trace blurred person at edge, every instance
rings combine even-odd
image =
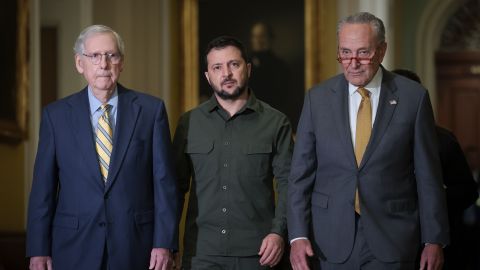
[[[449,224],[450,228],[450,243],[444,250],[444,269],[467,269],[467,260],[465,260],[466,253],[464,251],[471,239],[465,239],[468,235],[464,235],[465,227],[463,223],[463,211],[473,204],[478,197],[477,186],[466,158],[460,145],[456,137],[451,131],[436,125],[436,131],[438,138],[438,145],[444,186],[445,186]],[[421,80],[417,74],[409,70],[403,69],[397,69],[392,72],[406,77],[421,84]]]

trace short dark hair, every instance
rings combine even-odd
[[[412,80],[417,82],[420,84],[421,84],[421,80],[419,76],[414,72],[406,69],[396,69],[392,71],[392,72],[405,77]]]
[[[219,36],[208,43],[204,56],[205,69],[208,70],[208,64],[207,55],[214,49],[222,49],[229,46],[232,46],[236,48],[241,51],[241,56],[244,60],[247,63],[251,62],[246,48],[240,40],[234,37],[230,36]]]

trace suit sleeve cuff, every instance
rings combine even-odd
[[[425,243],[424,246],[431,245],[431,244],[435,244],[441,246],[443,248],[447,247],[446,246],[445,244],[435,243]]]

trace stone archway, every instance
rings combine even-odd
[[[480,3],[476,0],[468,0],[455,10],[454,14],[450,16],[442,31],[438,48],[435,53],[435,62],[437,90],[437,123],[453,131],[464,149],[469,153],[475,153],[476,156],[480,155],[480,44]],[[480,169],[480,164],[474,164],[469,164]]]
[[[457,9],[461,5],[463,1],[453,0],[430,0],[427,4],[419,20],[419,26],[416,33],[415,64],[417,71],[420,76],[425,87],[430,90],[430,94],[434,109],[436,107],[437,95],[435,79],[435,62],[434,60],[435,52],[439,47],[441,35],[446,23],[450,17]]]

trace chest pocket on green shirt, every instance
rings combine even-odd
[[[272,144],[248,144],[242,149],[245,156],[247,166],[241,170],[245,171],[247,175],[252,176],[266,176],[271,170],[271,162]]]
[[[212,152],[214,148],[214,142],[206,140],[192,140],[188,142],[185,148],[185,153],[189,156],[194,168],[194,172],[197,176],[197,180],[202,179],[213,177],[212,173],[213,174],[216,170],[216,165],[212,156]]]

